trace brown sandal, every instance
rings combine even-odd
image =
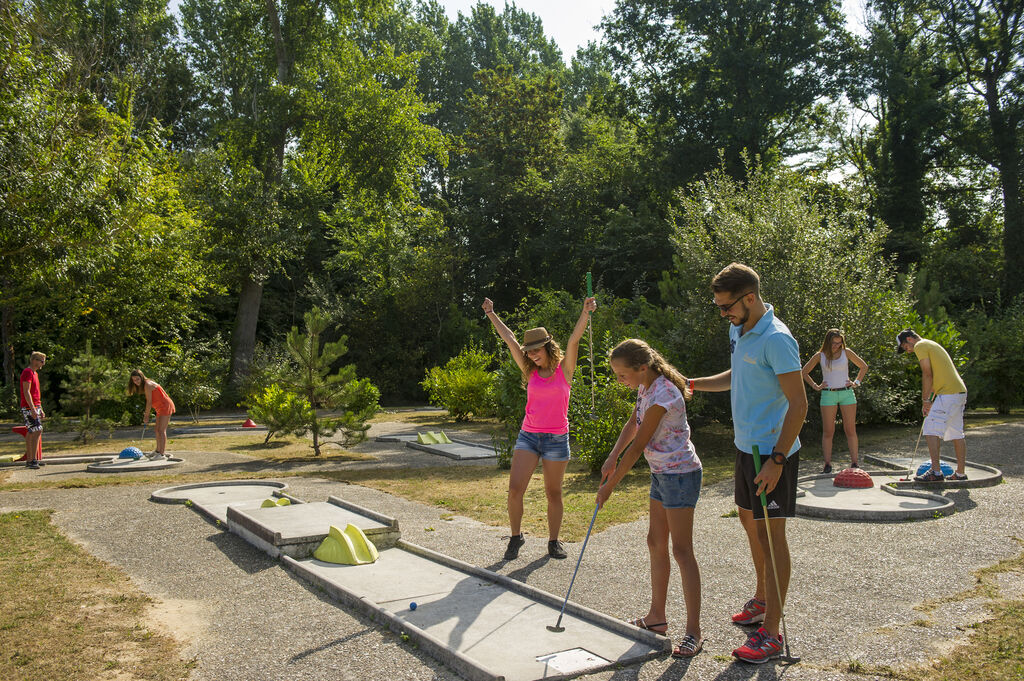
[[[690,658],[700,653],[703,647],[704,638],[696,639],[692,634],[686,634],[682,640],[673,648],[672,657],[679,658]]]

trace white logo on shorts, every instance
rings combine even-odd
[[[781,508],[780,507],[775,500],[773,500],[767,505],[768,510],[778,510]]]

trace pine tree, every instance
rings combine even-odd
[[[378,410],[379,390],[367,379],[358,379],[354,365],[347,365],[333,372],[332,366],[347,352],[347,337],[343,336],[336,341],[323,343],[321,338],[330,325],[330,318],[320,309],[315,307],[304,315],[305,331],[293,326],[286,339],[286,345],[296,364],[293,370],[286,373],[282,381],[290,390],[306,399],[313,408],[306,412],[308,419],[302,426],[301,434],[312,433],[314,454],[320,457],[323,438],[330,438],[341,430],[342,438],[335,443],[342,445],[353,444],[364,440],[369,427],[367,422]],[[318,414],[316,409],[325,410],[328,414]]]

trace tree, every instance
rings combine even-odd
[[[85,442],[100,429],[112,429],[114,424],[104,419],[92,417],[92,409],[102,401],[114,396],[115,387],[121,374],[105,356],[93,354],[91,342],[87,340],[84,352],[74,358],[66,368],[67,378],[61,382],[61,388],[66,391],[61,401],[62,406],[81,415],[77,424],[80,439]]]
[[[294,326],[287,336],[286,345],[295,363],[294,369],[285,373],[280,380],[290,391],[304,399],[313,408],[303,412],[305,421],[294,430],[300,434],[312,433],[315,456],[321,456],[321,438],[332,436],[340,430],[343,436],[340,444],[352,444],[362,441],[369,426],[366,422],[378,409],[379,392],[368,379],[357,379],[354,365],[350,365],[334,370],[333,366],[347,351],[345,335],[335,342],[322,342],[322,334],[329,329],[329,316],[316,307],[304,315],[305,331]],[[341,415],[333,416],[316,414],[317,409],[340,411]]]
[[[857,101],[869,108],[877,123],[867,140],[858,164],[869,182],[874,216],[890,229],[885,251],[894,256],[902,272],[920,262],[928,244],[929,226],[935,223],[939,177],[937,165],[944,160],[953,160],[947,131],[951,123],[952,107],[950,92],[952,77],[946,58],[933,35],[934,23],[920,12],[924,4],[895,0],[876,0],[869,5],[868,33],[861,56],[863,64],[861,82],[857,88]]]
[[[45,346],[55,356],[92,338],[97,348],[114,355],[127,345],[150,342],[154,337],[170,338],[195,326],[197,315],[195,300],[210,291],[215,273],[199,265],[204,251],[204,230],[181,202],[179,169],[158,124],[136,129],[130,120],[106,110],[76,79],[76,65],[66,53],[43,38],[51,28],[16,10],[21,6],[6,6],[0,14],[0,30],[9,48],[0,53],[0,185],[4,191],[0,209],[0,331],[3,339],[4,380],[12,383],[17,342],[23,351]]]
[[[620,0],[602,25],[619,80],[630,84],[620,92],[651,150],[651,172],[660,175],[661,186],[670,191],[718,166],[721,149],[728,173],[738,178],[744,175],[743,151],[764,161],[786,159],[815,149],[814,135],[827,118],[822,102],[840,94],[849,44],[839,0],[700,0],[682,3],[671,0]]]
[[[938,31],[956,65],[958,93],[965,116],[960,141],[972,153],[998,172],[1003,204],[1003,254],[1004,264],[1003,295],[1007,301],[1024,292],[1024,196],[1022,192],[1022,169],[1024,162],[1024,22],[1024,0],[954,0],[939,2],[928,2],[928,10],[941,16]]]
[[[196,196],[215,228],[220,261],[229,267],[231,286],[238,299],[231,338],[232,354],[228,385],[236,392],[247,372],[255,347],[262,300],[267,279],[300,253],[314,231],[322,227],[319,216],[307,213],[307,197],[328,198],[335,229],[360,231],[375,227],[387,235],[394,216],[411,210],[417,173],[427,155],[444,154],[440,135],[419,120],[428,110],[415,92],[415,62],[395,53],[391,46],[370,39],[374,22],[381,16],[381,3],[337,0],[319,5],[248,0],[186,0],[181,7],[188,54],[197,69],[197,80],[208,104],[203,113],[210,138],[198,161],[210,168],[205,177],[222,179],[210,187],[199,185]]]

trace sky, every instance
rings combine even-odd
[[[514,4],[520,9],[536,15],[541,19],[546,34],[558,44],[567,63],[574,57],[578,47],[584,46],[591,40],[596,41],[600,39],[600,34],[595,28],[604,16],[612,11],[616,0],[515,0]],[[472,6],[482,1],[492,5],[500,11],[505,7],[505,0],[439,0],[445,8],[449,19],[455,19],[459,12],[469,14]],[[864,0],[843,0],[843,6],[848,18],[848,29],[861,34]]]

